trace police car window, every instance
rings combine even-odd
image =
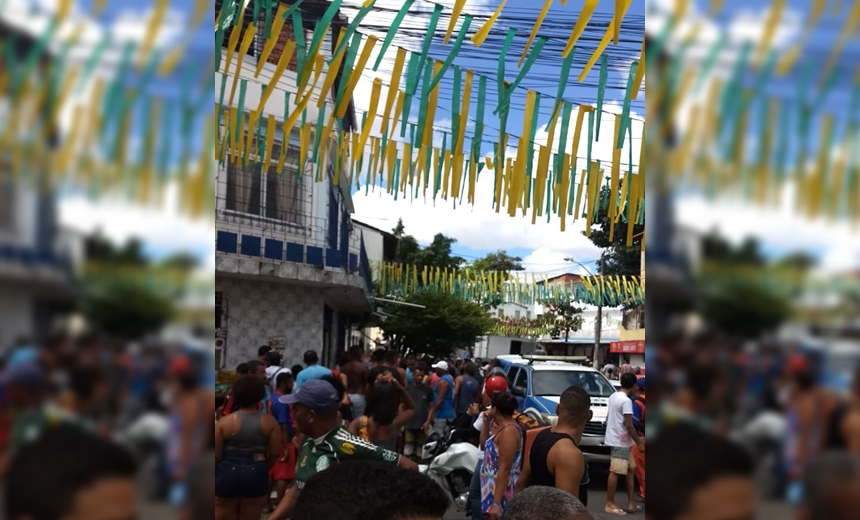
[[[526,389],[528,384],[527,379],[527,370],[523,369],[520,369],[517,375],[514,384],[515,385]]]
[[[517,376],[521,370],[519,367],[511,365],[508,370],[508,381],[509,387],[513,386]]]

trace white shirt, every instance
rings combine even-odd
[[[483,410],[478,416],[477,420],[473,423],[473,427],[479,432],[481,431],[483,426],[484,420]],[[484,457],[483,444],[480,444],[478,448],[479,448],[479,460],[483,460]]]
[[[627,431],[625,424],[625,415],[630,415],[632,418],[632,401],[626,392],[616,391],[608,400],[608,410],[606,420],[606,431],[604,444],[612,447],[627,448],[632,447],[635,443]]]

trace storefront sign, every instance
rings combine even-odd
[[[618,341],[610,342],[609,352],[612,353],[635,354],[645,354],[645,340],[640,341]]]
[[[269,339],[269,345],[273,350],[277,351],[282,354],[284,353],[286,345],[286,341],[285,336],[271,336]]]

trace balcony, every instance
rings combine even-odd
[[[308,174],[299,179],[294,173],[268,174],[236,172],[231,167],[219,169],[217,182],[218,194],[216,208],[216,272],[239,276],[265,276],[294,283],[313,285],[348,286],[361,290],[368,299],[372,292],[371,270],[360,229],[354,227],[337,189],[326,183],[314,183]]]

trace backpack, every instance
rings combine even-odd
[[[638,403],[641,410],[639,417],[636,417],[637,421],[636,429],[640,434],[644,435],[645,416],[645,412],[646,408],[645,398],[641,396],[636,396],[631,399],[635,402]]]
[[[358,434],[361,438],[368,442],[372,442],[369,433],[368,424],[368,420],[366,416],[362,416],[360,419],[360,426]]]

